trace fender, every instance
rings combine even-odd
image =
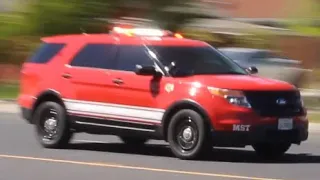
[[[54,99],[54,100],[59,102],[60,103],[65,107],[65,106],[61,97],[60,93],[58,91],[51,89],[47,89],[49,90],[46,90],[42,92],[36,97],[36,101],[34,103],[32,107],[32,115],[39,104],[46,100],[50,100]],[[48,98],[50,99],[47,99]]]
[[[163,116],[161,123],[162,124],[161,131],[164,137],[166,138],[166,135],[167,127],[169,123],[170,119],[169,117],[173,115],[177,110],[186,108],[195,110],[200,113],[201,117],[202,115],[206,123],[208,123],[208,126],[209,124],[212,130],[214,128],[212,124],[209,116],[207,112],[200,104],[195,101],[191,99],[184,99],[175,102],[168,107]]]

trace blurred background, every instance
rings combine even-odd
[[[0,99],[16,98],[19,88],[19,73],[21,65],[34,51],[40,41],[40,37],[60,34],[81,33],[108,33],[111,27],[117,24],[148,27],[153,27],[165,29],[180,33],[185,37],[206,41],[219,49],[242,66],[255,65],[259,70],[259,75],[287,81],[302,89],[320,89],[320,0],[314,0],[187,0],[67,0],[0,0]],[[309,95],[307,100],[308,106],[320,106],[320,99]]]

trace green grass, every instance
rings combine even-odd
[[[0,99],[13,99],[17,98],[19,91],[19,86],[16,84],[0,84]]]

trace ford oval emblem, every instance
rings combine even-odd
[[[276,102],[278,105],[286,105],[287,103],[288,102],[284,99],[280,98],[281,99],[277,99]]]

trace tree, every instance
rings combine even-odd
[[[67,0],[69,1],[61,0],[50,1],[44,0],[36,0],[26,3],[22,8],[21,4],[19,8],[24,10],[13,13],[15,18],[10,20],[10,22],[16,22],[5,28],[12,34],[24,34],[33,36],[72,33],[81,33],[81,28],[91,31],[96,31],[100,30],[101,26],[106,26],[105,22],[102,24],[94,19],[101,18],[118,18],[122,16],[126,16],[148,18],[157,21],[160,27],[172,30],[176,30],[190,18],[205,17],[210,17],[212,16],[201,13],[203,8],[204,7],[196,7],[197,5],[191,0],[109,0]]]
[[[9,13],[0,13],[0,42],[3,46],[0,47],[0,53],[6,61],[20,60],[25,59],[16,55],[20,54],[23,56],[39,43],[39,37],[48,36],[59,34],[72,34],[80,33],[84,30],[88,33],[107,32],[107,28],[108,22],[97,20],[103,18],[119,18],[124,16],[131,17],[147,18],[156,21],[161,28],[167,29],[175,31],[189,19],[197,17],[210,17],[202,13],[203,7],[198,7],[194,4],[194,0],[67,0],[30,0],[26,1],[17,0],[16,7]]]

